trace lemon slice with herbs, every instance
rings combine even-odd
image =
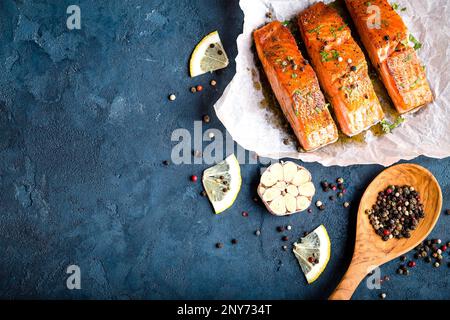
[[[300,239],[299,243],[294,243],[294,247],[293,251],[309,284],[310,284],[317,280],[325,269],[330,258],[331,248],[331,243],[326,228],[322,225],[305,237]]]
[[[204,171],[203,177],[202,179],[203,185],[216,214],[219,214],[231,207],[236,199],[241,187],[242,181],[240,169],[240,166],[237,159],[234,154],[232,154],[222,162]]]
[[[227,67],[229,63],[229,60],[221,42],[218,32],[214,31],[203,38],[197,45],[192,54],[190,61],[190,76],[195,77],[204,74],[208,72],[212,72]]]

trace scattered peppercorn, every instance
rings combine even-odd
[[[286,241],[284,242],[289,241],[289,237],[287,236],[283,236],[282,239],[282,241]]]
[[[334,202],[335,198],[334,196],[330,196],[329,198],[332,202],[333,200]]]
[[[219,248],[223,248],[223,243],[222,243],[218,242],[220,243],[216,243],[216,248],[221,249]]]
[[[202,197],[206,197],[207,195],[206,191],[203,191],[200,193]]]
[[[217,81],[215,80],[211,80],[210,85],[212,86],[216,86],[217,85]]]
[[[243,218],[244,217],[248,217],[249,216],[248,212],[244,211],[242,213]]]
[[[387,294],[385,293],[381,293],[380,296],[380,298],[384,300],[385,298],[386,300]]]
[[[209,123],[210,122],[210,118],[209,115],[205,115],[203,116],[203,120],[205,123]]]
[[[351,205],[350,204],[349,202],[344,202],[343,206],[345,207],[343,208],[347,208]]]
[[[165,160],[162,162],[164,166],[167,166],[171,163],[167,160]]]
[[[233,243],[234,245],[238,243],[238,240],[236,239],[232,239],[231,241],[232,245]]]
[[[175,101],[176,99],[176,95],[174,94],[170,94],[169,97],[170,102],[171,101]]]
[[[196,175],[192,175],[190,179],[191,179],[192,182],[197,182],[198,181],[198,177]]]
[[[319,208],[320,211],[324,211],[326,208],[324,204],[322,204]]]
[[[256,230],[255,233],[256,236],[260,236],[261,235],[261,231],[260,230]]]
[[[383,37],[385,41],[389,41],[390,39],[389,35],[386,35]]]
[[[447,209],[446,212],[447,215],[450,215],[450,209]]]
[[[285,231],[285,227],[283,226],[279,226],[276,228],[279,233],[280,231],[280,233]]]
[[[290,226],[289,224],[287,227],[286,225],[286,230],[290,231],[292,228],[291,224]]]
[[[328,182],[326,181],[322,181],[321,183],[322,189],[324,192],[328,192],[330,190],[330,186]]]
[[[199,93],[200,92],[203,90],[203,86],[199,85],[196,87],[196,89]]]
[[[351,71],[356,72],[357,69],[356,66],[351,66],[350,70],[351,68]]]
[[[404,262],[405,260],[406,262],[407,257],[403,255],[400,257],[400,261]]]
[[[312,213],[312,209],[310,207],[307,211],[308,213]]]
[[[191,93],[196,93],[197,91],[196,87],[191,87],[190,89]]]
[[[337,179],[337,183],[339,184],[343,184],[344,183],[344,179],[341,177]]]
[[[288,248],[285,244],[283,247],[282,245],[282,249],[285,251],[287,251]]]

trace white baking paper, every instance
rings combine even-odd
[[[286,158],[293,158],[308,162],[318,162],[326,166],[336,165],[343,166],[359,164],[379,164],[387,166],[397,162],[402,159],[410,160],[420,155],[424,155],[435,158],[444,158],[450,156],[450,116],[449,95],[450,67],[449,31],[450,6],[447,0],[396,0],[400,8],[407,7],[400,14],[411,32],[423,45],[418,53],[427,71],[427,76],[436,98],[435,102],[416,113],[406,116],[406,121],[392,133],[381,136],[374,136],[370,131],[366,133],[365,142],[349,142],[330,145],[311,153],[298,153],[295,144],[284,145],[283,140],[290,136],[288,130],[277,127],[268,119],[273,118],[270,110],[261,107],[261,103],[264,99],[262,91],[255,87],[255,77],[259,78],[259,73],[255,73],[255,59],[252,49],[252,32],[271,20],[266,17],[267,12],[273,12],[272,19],[283,21],[292,19],[299,12],[317,1],[311,0],[241,0],[240,5],[245,15],[243,33],[237,38],[238,54],[236,61],[236,74],[214,107],[219,118],[236,142],[246,149],[254,152],[261,156],[275,159]]]

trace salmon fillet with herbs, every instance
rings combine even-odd
[[[433,101],[433,96],[426,77],[425,69],[421,64],[414,48],[409,45],[409,40],[416,42],[416,46],[420,46],[409,33],[402,19],[386,0],[346,0],[346,4],[372,62],[377,69],[388,92],[398,112],[402,114],[416,109]],[[380,13],[379,20],[375,17],[376,11]]]
[[[320,89],[316,75],[309,63],[303,57],[291,32],[279,22],[275,21],[254,32],[254,39],[258,55],[273,91],[285,116],[290,124],[300,144],[305,151],[312,151],[338,140],[338,131],[329,111],[328,106]]]
[[[368,74],[368,66],[363,53],[361,49],[352,37],[350,30],[336,10],[331,7],[319,2],[302,12],[298,17],[298,22],[301,33],[321,85],[330,102],[342,132],[348,136],[356,135],[376,124],[384,118],[384,114]]]

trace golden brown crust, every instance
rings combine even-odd
[[[365,47],[368,52],[373,64],[377,67],[384,84],[396,108],[399,113],[405,113],[418,108],[433,101],[433,96],[426,77],[425,71],[420,62],[415,51],[408,45],[409,33],[402,19],[386,0],[376,0],[370,1],[370,6],[367,5],[368,2],[364,0],[346,0],[346,4],[354,21]],[[373,27],[373,22],[371,16],[374,11],[378,8],[381,17],[380,21],[379,28]]]
[[[384,118],[384,114],[368,75],[368,67],[363,52],[351,36],[351,32],[335,9],[319,2],[299,14],[298,21],[301,33],[323,89],[331,101],[332,106],[342,131],[349,136],[355,135],[369,128]]]
[[[302,147],[308,152],[334,142],[338,139],[337,129],[321,91],[314,71],[301,54],[294,38],[288,29],[277,21],[269,24],[254,32],[254,38],[258,54],[270,83],[284,113],[295,133]]]

